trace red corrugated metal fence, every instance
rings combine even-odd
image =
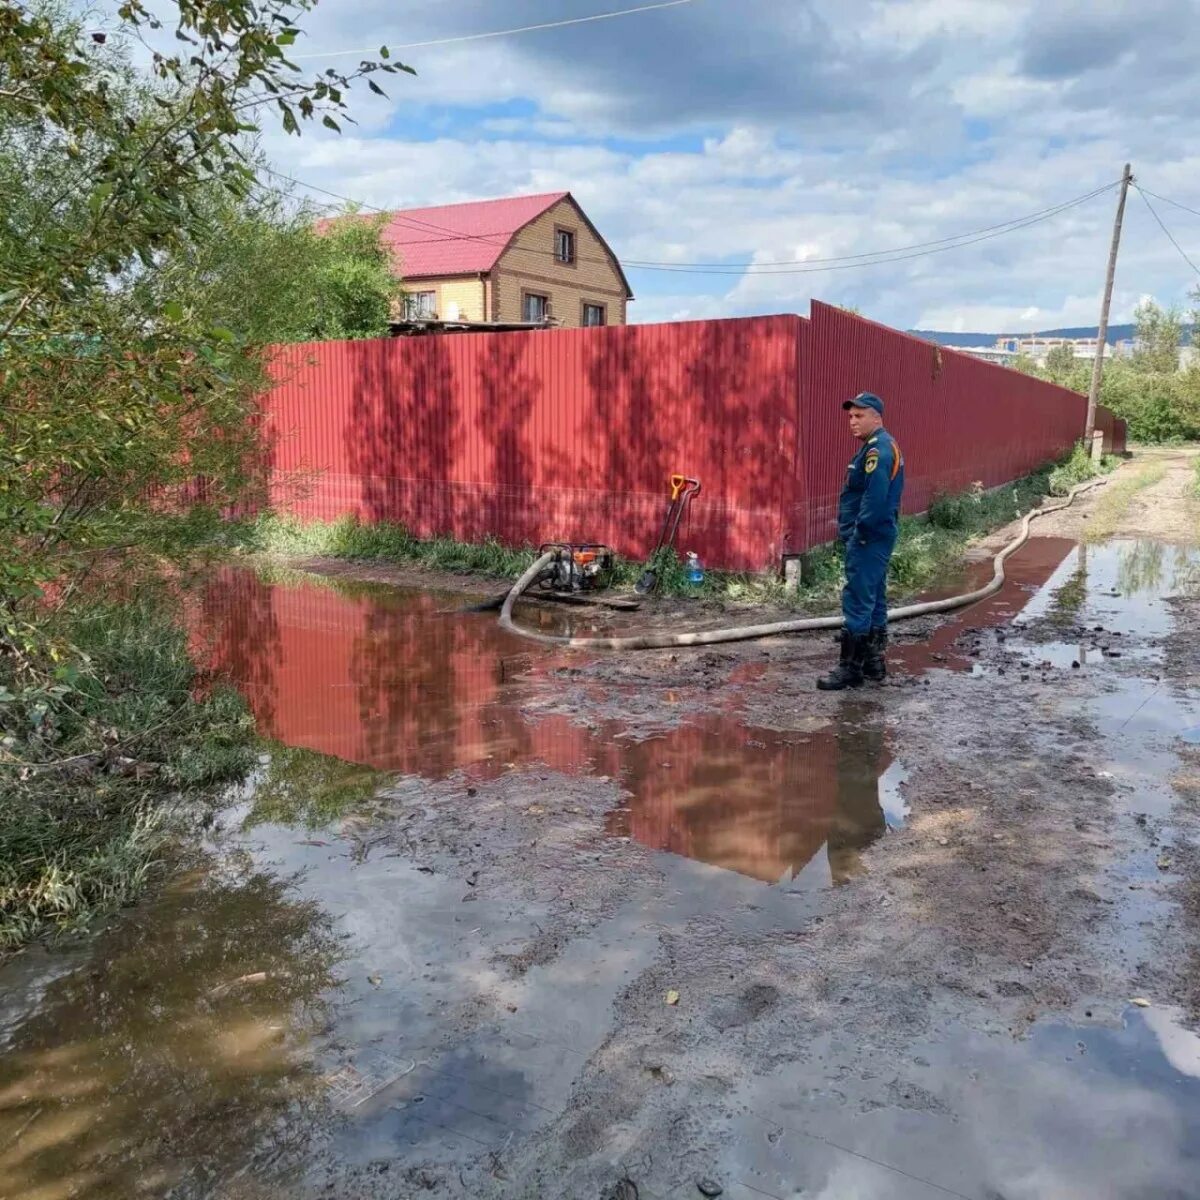
[[[905,513],[925,512],[936,493],[962,491],[978,481],[987,489],[1027,473],[1070,448],[1082,434],[1087,404],[1081,395],[998,365],[945,349],[814,300],[801,368],[799,471],[785,535],[786,549],[794,553],[835,537],[837,503],[847,464],[857,447],[848,434],[840,402],[862,390],[873,391],[884,399],[886,423],[902,448],[906,464]]]
[[[420,537],[448,533],[470,541],[492,535],[515,544],[561,539],[605,541],[636,557],[652,549],[665,511],[667,475],[677,471],[701,478],[704,491],[681,532],[681,547],[696,550],[709,562],[741,568],[764,567],[780,555],[780,490],[793,473],[797,317],[784,317],[579,330],[313,344],[281,348],[275,369],[281,384],[268,401],[277,501],[303,517],[329,520],[351,512],[367,520],[399,520]],[[305,492],[295,492],[297,473],[307,477]]]
[[[665,510],[667,476],[675,470],[700,477],[704,486],[680,534],[680,550],[696,549],[709,565],[728,569],[760,569],[831,537],[845,464],[854,450],[839,402],[863,389],[879,392],[907,461],[906,512],[923,511],[936,492],[1003,484],[1066,450],[1083,430],[1085,400],[1074,392],[944,349],[814,301],[811,319],[789,316],[593,329],[312,344],[279,348],[273,370],[279,383],[266,403],[275,504],[303,517],[330,520],[346,515],[401,522],[419,537],[447,534],[469,541],[492,535],[513,545],[563,539],[604,541],[635,558],[652,550]]]

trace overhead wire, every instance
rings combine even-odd
[[[1200,269],[1184,250],[1164,222],[1141,187],[1135,182],[1134,186],[1162,231],[1176,250],[1195,274],[1200,277]]]
[[[1200,210],[1193,208],[1145,188],[1138,184],[1138,190],[1147,195],[1178,208],[1195,216],[1200,217]]]
[[[1115,188],[1113,183],[1038,214],[1008,222],[976,236],[964,234],[940,243],[926,243],[924,248],[914,248],[911,252],[903,253],[898,250],[878,251],[840,258],[810,260],[797,265],[765,270],[753,269],[760,264],[732,264],[722,267],[654,264],[630,260],[623,264],[634,268],[672,273],[726,275],[785,276],[836,271],[865,266],[882,265],[924,257],[977,244],[1032,226],[1085,203]]]
[[[585,24],[613,19],[647,12],[672,8],[696,2],[694,0],[657,0],[657,2],[644,4],[630,8],[550,21],[513,28],[446,37],[388,47],[389,51],[427,48],[478,41]],[[294,55],[290,57],[296,61],[365,54],[379,55],[379,47],[345,49]]]
[[[1120,181],[1114,180],[1074,199],[1016,218],[978,229],[925,242],[851,255],[809,259],[800,264],[794,262],[758,262],[743,264],[690,262],[679,264],[661,260],[632,260],[636,265],[712,270],[740,267],[793,269],[799,265],[847,262],[939,246],[995,231],[1006,232],[1010,226],[1017,226],[1038,219],[1055,215],[1067,208],[1094,198],[1116,187]]]
[[[852,255],[811,260],[796,265],[751,263],[710,265],[698,263],[671,263],[619,258],[623,267],[667,273],[741,275],[786,275],[816,273],[904,261],[979,243],[1047,220],[1114,189],[1121,181],[1112,181],[1075,198],[1033,213],[979,229],[928,242]],[[475,241],[499,248],[507,246],[507,234],[466,234],[425,220],[360,202],[352,198],[267,167],[267,173],[292,184],[394,219],[421,231],[447,235],[430,241]],[[556,251],[521,248],[521,252],[556,257]],[[606,263],[605,259],[581,256],[576,261]]]

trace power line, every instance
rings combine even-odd
[[[1147,207],[1157,223],[1171,243],[1194,273],[1200,276],[1200,270],[1183,249],[1162,220],[1141,187],[1134,184]]]
[[[1139,191],[1143,191],[1144,195],[1152,196],[1156,199],[1180,209],[1193,215],[1200,217],[1200,210],[1195,209],[1176,201],[1139,186]]]
[[[1019,226],[1046,216],[1052,216],[1074,205],[1096,197],[1113,188],[1119,180],[1104,185],[1084,195],[1033,213],[996,224],[930,241],[853,255],[803,260],[803,263],[791,262],[758,262],[741,264],[721,263],[677,263],[649,260],[632,260],[635,266],[700,269],[719,271],[747,268],[763,273],[771,273],[768,268],[790,270],[802,265],[847,262],[945,245],[995,231],[1007,232],[1009,226]]]
[[[1112,190],[1117,183],[1110,183],[1093,191],[1048,209],[997,225],[939,240],[855,255],[806,260],[799,264],[673,264],[632,260],[625,264],[642,269],[669,272],[726,275],[746,274],[768,276],[814,273],[904,261],[976,244],[1044,221]]]
[[[427,48],[496,38],[607,20],[652,11],[671,8],[695,2],[695,0],[659,0],[659,2],[645,4],[635,7],[507,29],[441,38],[389,47],[389,51]],[[293,60],[320,59],[331,57],[379,53],[379,46],[360,49],[346,49],[291,56]]]
[[[492,239],[508,236],[498,232],[494,234],[466,234],[395,211],[377,207],[319,186],[302,181],[268,167],[263,167],[267,173],[283,180],[377,214],[389,216],[417,230],[440,233],[448,236],[429,241],[481,241],[486,244],[501,247],[506,245],[507,241],[497,241]],[[582,259],[581,261],[605,262],[600,259]],[[528,251],[535,254],[539,251]]]
[[[667,273],[738,275],[786,275],[816,273],[904,261],[979,243],[1047,220],[1113,189],[1119,181],[1114,181],[1065,202],[998,224],[929,242],[847,256],[811,260],[801,265],[752,263],[710,265],[698,263],[672,263],[619,259],[624,268]],[[293,184],[376,213],[387,215],[415,229],[447,235],[430,241],[477,241],[500,249],[508,245],[507,234],[466,234],[408,215],[361,203],[348,196],[308,183],[267,167],[267,173]],[[555,251],[522,248],[522,252],[555,258]],[[577,261],[607,263],[606,259],[581,257]]]

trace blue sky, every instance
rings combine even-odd
[[[1200,210],[1200,158],[1194,133],[1199,109],[1200,14],[1192,0],[695,0],[675,8],[505,38],[394,52],[419,73],[387,80],[388,100],[356,94],[357,125],[339,137],[319,129],[296,139],[269,132],[263,146],[277,169],[380,207],[412,206],[562,188],[572,190],[622,258],[675,263],[802,263],[943,238],[1041,210],[1116,179],[1127,158],[1146,187]],[[1115,197],[1107,195],[1027,229],[945,254],[831,273],[692,274],[631,269],[635,321],[805,310],[811,297],[857,306],[868,315],[898,326],[1031,329],[1095,321]],[[629,7],[634,0],[324,0],[307,21],[304,66],[348,65],[354,58],[320,58],[332,51],[469,34]],[[1127,319],[1142,296],[1182,303],[1197,280],[1135,194],[1131,197],[1113,318]],[[1159,203],[1160,214],[1185,248],[1200,256],[1200,219]]]

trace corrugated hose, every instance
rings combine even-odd
[[[499,619],[503,628],[522,637],[547,645],[586,650],[624,651],[699,646],[759,639],[777,635],[842,628],[843,620],[840,615],[799,619],[687,633],[651,632],[619,637],[575,637],[548,634],[518,626],[513,619],[513,608],[519,598],[555,560],[558,551],[550,551],[540,556],[516,582],[504,600]],[[1032,510],[1024,516],[1020,532],[994,556],[994,574],[990,582],[975,590],[952,597],[907,605],[888,611],[889,622],[958,609],[985,599],[1000,590],[1005,580],[1004,562],[1028,540],[1031,523],[1035,520],[1068,507],[1078,495],[1106,482],[1103,478],[1076,485],[1062,501]]]

